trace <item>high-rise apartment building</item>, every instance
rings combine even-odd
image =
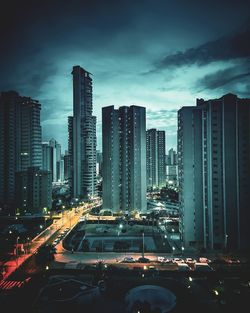
[[[20,96],[17,92],[10,91],[0,93],[0,207],[6,211],[6,213],[14,213],[15,203],[15,172],[25,170],[29,167],[35,166],[40,168],[42,165],[42,152],[41,137],[40,114],[41,106],[39,102],[28,97]]]
[[[69,155],[68,150],[65,150],[65,153],[63,157],[64,161],[64,179],[68,181],[69,177],[70,167]]]
[[[48,142],[42,142],[42,170],[44,170],[52,172],[53,165],[52,158],[52,148],[49,144]]]
[[[218,248],[235,249],[244,249],[249,247],[248,239],[250,235],[248,223],[250,219],[250,129],[250,99],[240,99],[231,93],[220,98],[206,101],[199,99],[196,107],[184,107],[178,111],[178,154],[181,221],[181,233],[186,246],[194,245],[194,246],[214,249]]]
[[[64,163],[63,157],[61,154],[61,146],[56,140],[52,138],[49,142],[43,142],[42,145],[42,169],[45,170],[50,171],[52,175],[52,181],[55,182],[60,182],[64,181],[64,167],[63,163]]]
[[[126,211],[137,210],[141,211],[146,210],[146,128],[145,108],[137,106],[123,106],[116,110],[113,105],[102,109],[102,123],[103,163],[103,208],[115,211],[121,210]]]
[[[177,152],[172,148],[171,148],[166,156],[166,166],[167,180],[170,184],[177,185],[178,183],[178,167]]]
[[[86,199],[96,195],[96,117],[92,115],[92,81],[91,74],[79,66],[74,66],[72,71],[73,79],[73,116],[68,118],[69,142],[68,150],[70,155],[70,168],[71,172],[69,175],[69,180],[72,197],[82,197]]]
[[[97,174],[98,176],[102,176],[102,165],[103,161],[102,152],[101,152],[97,150],[97,169],[96,167]]]
[[[51,172],[42,170],[37,167],[31,167],[26,170],[18,172],[16,174],[16,204],[17,208],[21,214],[29,213],[42,215],[51,209],[52,201],[52,185]]]
[[[165,154],[165,131],[159,131],[155,129],[149,129],[146,133],[146,151],[147,157],[146,161],[147,169],[147,188],[150,190],[163,188],[166,184],[166,177]]]

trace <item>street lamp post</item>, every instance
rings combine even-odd
[[[123,225],[122,224],[119,225],[118,236],[119,236],[121,229],[122,231]]]
[[[30,239],[31,238],[27,237],[27,245],[26,254],[29,254],[30,250]]]
[[[184,250],[185,249],[184,246],[181,247],[182,254],[183,256]]]
[[[18,240],[21,238],[17,237],[16,240],[16,267],[18,267]]]
[[[173,258],[174,256],[175,247],[173,245],[172,249],[173,253]]]
[[[144,232],[142,232],[142,258],[144,258]]]
[[[227,250],[228,238],[228,234],[225,234],[225,250]]]

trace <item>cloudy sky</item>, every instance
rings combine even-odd
[[[233,1],[227,0],[170,0],[72,0],[68,1],[58,0],[2,0],[0,6],[0,91],[17,90],[21,95],[30,96],[40,101],[42,105],[43,140],[47,140],[53,137],[61,143],[65,150],[67,146],[67,116],[72,114],[72,84],[71,71],[73,65],[80,65],[93,74],[94,112],[98,119],[97,129],[99,150],[101,146],[101,107],[109,105],[141,105],[147,107],[147,128],[156,128],[166,130],[167,148],[176,147],[177,110],[182,106],[195,105],[196,98],[209,99],[219,97],[228,92],[236,93],[241,97],[250,97],[250,2],[242,0]]]

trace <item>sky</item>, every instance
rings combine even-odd
[[[68,1],[58,0],[2,0],[0,6],[0,91],[15,90],[21,94],[39,100],[42,106],[41,116],[43,140],[46,141],[53,137],[67,150],[67,117],[72,114],[72,79],[71,70],[74,65],[79,65],[93,74],[93,101],[94,113],[97,117],[98,149],[101,149],[101,108],[110,105],[117,107],[125,105],[134,105],[145,106],[147,111],[147,128],[155,128],[166,131],[166,149],[176,148],[177,110],[183,106],[196,105],[196,98],[213,99],[230,92],[236,94],[240,97],[250,98],[250,2],[242,0],[233,1],[227,0],[170,0],[72,0]]]

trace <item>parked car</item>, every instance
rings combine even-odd
[[[124,257],[124,260],[123,258],[122,262],[129,263],[135,263],[136,262],[134,258],[132,257]]]
[[[140,263],[150,263],[150,260],[149,259],[144,257],[140,257],[137,261]]]
[[[190,258],[186,258],[185,261],[185,263],[189,264],[193,264],[197,262],[195,259]]]
[[[200,257],[199,259],[199,263],[211,263],[211,260],[205,257]]]
[[[163,263],[165,259],[165,257],[159,256],[157,258],[158,262]]]
[[[178,263],[176,264],[180,263],[184,263],[184,260],[180,258],[175,258],[171,261],[174,263]]]
[[[164,258],[164,263],[172,263],[172,259]]]

